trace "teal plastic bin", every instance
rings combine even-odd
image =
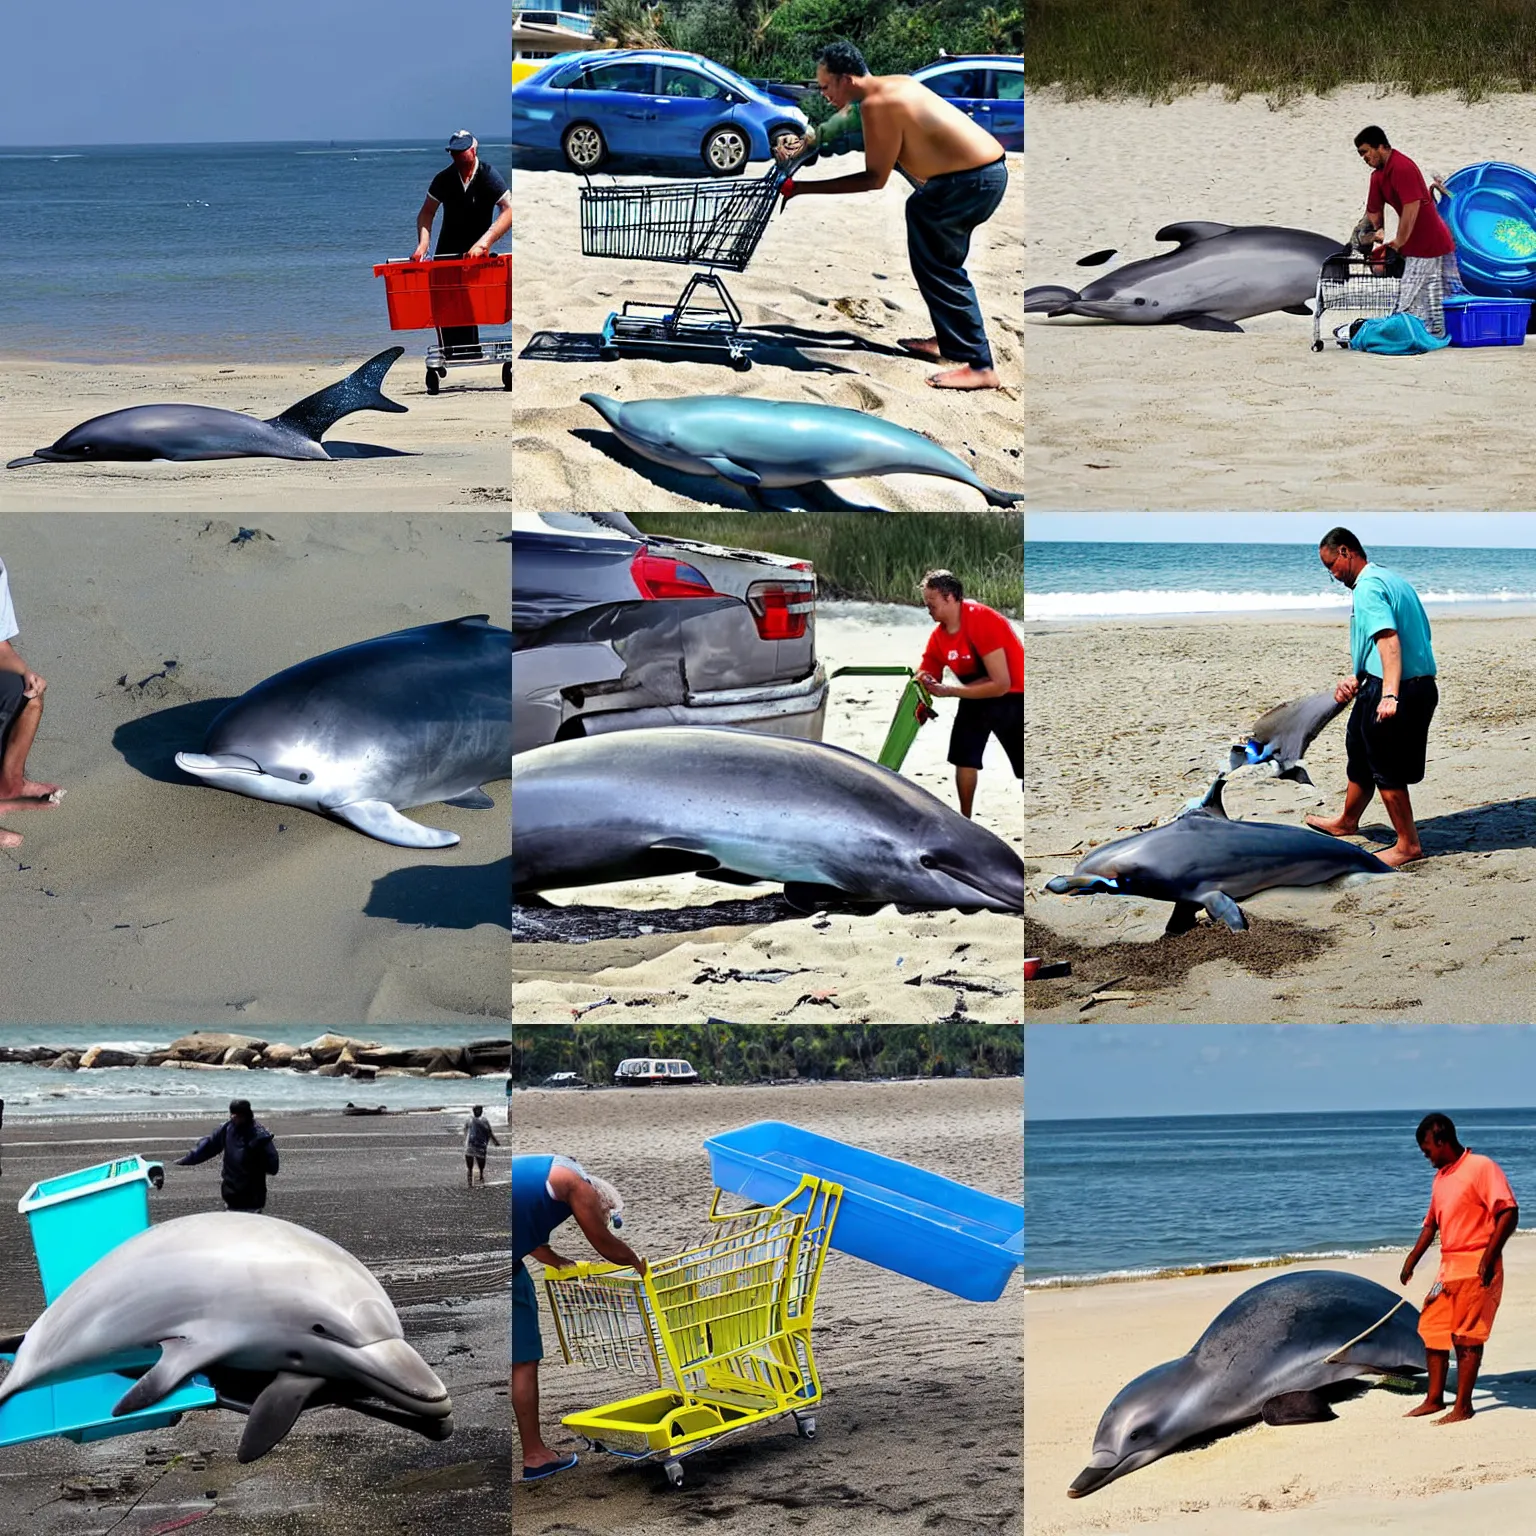
[[[18,1203],[18,1211],[27,1216],[46,1303],[51,1304],[83,1272],[121,1243],[149,1227],[148,1188],[162,1178],[161,1166],[136,1156],[69,1173],[34,1184]],[[173,1425],[186,1410],[216,1406],[216,1393],[200,1375],[149,1408],[114,1419],[110,1412],[135,1379],[114,1369],[92,1375],[22,1392],[0,1405],[0,1446],[61,1435],[80,1442]],[[111,1362],[125,1371],[152,1365],[160,1354],[156,1347]],[[10,1364],[14,1357],[0,1354],[0,1361]]]

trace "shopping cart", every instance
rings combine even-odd
[[[545,1273],[546,1290],[565,1360],[595,1369],[613,1369],[657,1378],[657,1389],[561,1419],[592,1448],[636,1462],[661,1460],[672,1487],[683,1483],[682,1459],[753,1426],[791,1415],[802,1438],[813,1439],[822,1391],[810,1345],[815,1294],[844,1189],[838,1184],[806,1174],[792,1194],[776,1204],[720,1215],[717,1188],[708,1217],[717,1230],[705,1243],[652,1263],[644,1277],[624,1266],[584,1264]]]
[[[1360,318],[1384,317],[1395,312],[1399,302],[1403,261],[1398,253],[1392,252],[1380,266],[1373,266],[1368,257],[1354,250],[1347,250],[1327,259],[1320,272],[1315,296],[1312,350],[1321,353],[1325,344],[1322,334],[1325,312],[1330,310]],[[1341,348],[1349,345],[1347,328],[1341,326],[1335,330],[1334,339]]]
[[[438,341],[426,349],[425,388],[433,396],[450,368],[500,363],[503,390],[512,389],[512,342],[510,332],[504,337],[481,337],[477,343],[444,343],[443,330],[475,326],[499,326],[511,323],[512,256],[493,253],[483,257],[439,257],[431,260],[395,259],[373,266],[374,275],[384,277],[391,330],[437,329]]]
[[[772,166],[764,177],[751,181],[692,181],[595,187],[589,181],[581,193],[582,253],[587,256],[659,262],[708,268],[692,274],[673,306],[630,301],[608,316],[601,331],[600,355],[611,360],[626,352],[674,351],[700,355],[744,372],[752,366],[750,342],[741,335],[742,313],[715,269],[743,272],[753,255],[797,162]]]

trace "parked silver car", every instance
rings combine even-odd
[[[616,730],[665,725],[731,726],[814,740],[821,739],[828,691],[827,676],[815,653],[815,575],[807,561],[643,534],[620,515],[572,513],[513,513],[512,669],[513,754],[551,742]]]

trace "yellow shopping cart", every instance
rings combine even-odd
[[[821,1391],[810,1340],[816,1291],[844,1189],[838,1184],[806,1175],[792,1195],[775,1205],[721,1214],[717,1188],[708,1218],[716,1230],[705,1243],[651,1263],[644,1278],[626,1266],[585,1263],[545,1274],[545,1288],[566,1363],[656,1377],[658,1389],[562,1418],[562,1423],[594,1449],[636,1461],[660,1460],[673,1487],[683,1483],[682,1458],[752,1426],[792,1414],[802,1437],[814,1438]]]

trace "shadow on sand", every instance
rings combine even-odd
[[[209,725],[217,715],[235,701],[232,696],[182,703],[124,722],[113,733],[113,745],[130,767],[144,776],[159,782],[181,785],[198,784],[202,781],[177,769],[174,758],[177,751],[201,751]]]
[[[486,924],[511,928],[511,855],[488,863],[474,866],[422,865],[393,871],[375,880],[363,912],[368,916],[385,918],[407,926],[465,930]]]

